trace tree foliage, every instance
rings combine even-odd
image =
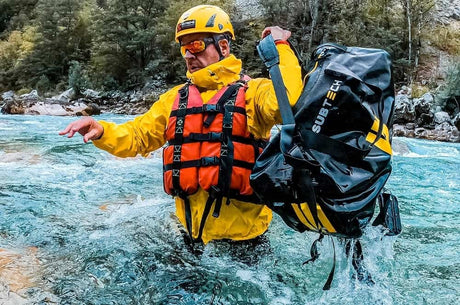
[[[99,84],[104,81],[107,77],[126,87],[140,86],[146,77],[146,69],[153,60],[162,56],[157,47],[159,34],[158,29],[159,20],[167,6],[167,2],[158,0],[135,0],[129,1],[115,0],[107,2],[105,6],[97,6],[94,11],[95,22],[92,28],[93,41],[92,50],[93,56],[91,60],[92,74]]]
[[[143,86],[149,79],[160,79],[172,84],[184,81],[185,67],[177,44],[174,40],[174,30],[178,18],[186,10],[204,1],[196,0],[0,0],[0,91],[4,90],[40,87],[44,90],[61,88],[64,83],[80,89],[91,84],[96,89],[128,89]],[[255,45],[263,28],[270,25],[278,25],[292,31],[291,43],[297,48],[302,59],[307,60],[312,50],[320,43],[331,42],[367,47],[384,48],[393,56],[396,82],[411,80],[420,58],[419,54],[423,41],[430,40],[447,52],[458,52],[458,36],[449,28],[434,28],[430,18],[430,10],[435,0],[258,0],[263,12],[257,17],[243,17],[244,13],[234,0],[209,0],[204,3],[218,5],[228,12],[232,19],[237,39],[232,44],[232,52],[242,60],[247,73],[254,77],[264,75],[263,65],[255,53]]]

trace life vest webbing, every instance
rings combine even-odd
[[[173,152],[173,159],[172,168],[173,166],[172,175],[172,181],[174,189],[178,191],[181,190],[180,185],[180,171],[181,157],[182,145],[181,145],[183,138],[185,118],[188,101],[188,95],[189,87],[187,83],[186,85],[179,90],[180,97],[179,97],[177,114],[175,126],[175,138],[178,144],[174,145]]]
[[[221,163],[220,158],[218,157],[203,157],[197,160],[183,161],[181,163],[181,168],[199,167],[210,166],[220,165]],[[254,165],[253,163],[240,160],[233,160],[233,166],[235,167],[239,167],[247,169],[252,169]],[[173,169],[173,165],[171,164],[166,164],[168,165],[163,165],[163,170],[165,171],[169,171]]]
[[[194,133],[190,133],[188,137],[183,137],[181,141],[176,139],[172,139],[167,142],[168,145],[184,144],[196,142],[219,142],[223,141],[223,133],[217,132],[208,132],[210,133],[202,134]],[[247,138],[240,136],[231,135],[232,141],[237,142],[244,144],[248,144],[258,146],[256,147],[261,147],[261,142],[251,138]],[[256,158],[259,154],[257,150]]]
[[[213,213],[213,217],[218,217],[220,212],[222,201],[224,194],[228,197],[231,181],[233,157],[234,157],[232,137],[233,123],[233,112],[229,111],[226,106],[234,106],[235,102],[241,83],[237,83],[232,85],[226,90],[217,103],[221,107],[224,109],[223,125],[222,127],[223,139],[221,143],[218,185],[212,186],[209,192],[209,196],[205,205],[199,229],[199,233],[197,239],[201,240],[203,230],[212,205],[214,201],[216,202]],[[216,117],[216,113],[211,113],[204,122],[204,126],[208,127]]]
[[[184,200],[184,205],[186,224],[187,230],[189,234],[193,243],[192,230],[192,224],[191,209],[189,200],[187,196],[183,191],[180,186],[180,173],[181,159],[182,145],[180,144],[175,144],[173,151],[172,176],[172,182],[173,186],[176,191],[178,196]],[[178,110],[176,116],[175,135],[175,139],[180,143],[183,141],[184,126],[187,109],[189,90],[189,85],[187,84],[179,90],[180,97],[178,103]]]
[[[192,107],[187,109],[186,112],[187,116],[189,114],[210,113],[222,113],[226,110],[220,105],[216,104],[205,104],[202,106]],[[240,113],[245,115],[246,111],[244,107],[233,106],[230,110],[230,111]],[[177,116],[178,111],[180,110],[172,110],[170,116],[170,117]]]
[[[233,92],[228,100],[222,102],[225,110],[222,124],[223,140],[220,153],[221,161],[221,165],[219,171],[218,185],[222,192],[221,197],[217,199],[215,208],[213,213],[213,217],[217,217],[219,216],[222,200],[222,196],[224,195],[228,197],[231,181],[232,170],[234,157],[234,147],[232,139],[233,123],[233,116],[234,112],[230,111],[227,106],[231,107],[235,105],[235,101],[241,84],[239,83],[231,86],[228,90]],[[228,200],[227,204],[229,204]]]
[[[239,82],[236,83],[228,87],[216,104],[216,109],[222,109],[222,111],[218,111],[224,113],[228,110],[224,108],[224,106],[226,101],[230,99],[234,94],[236,99],[236,95],[238,92],[238,88],[243,84]],[[208,128],[215,118],[217,114],[217,111],[209,114],[207,118],[204,122],[203,125]]]

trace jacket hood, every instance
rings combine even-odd
[[[230,56],[220,61],[210,65],[193,73],[187,72],[187,78],[191,80],[192,83],[198,87],[208,89],[219,89],[223,87],[240,79],[240,75],[242,68],[242,62],[233,55]]]

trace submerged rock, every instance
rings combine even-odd
[[[406,155],[411,152],[407,144],[400,140],[396,138],[393,138],[392,145],[392,149],[394,154],[399,155]]]
[[[0,292],[0,304],[26,304],[25,299],[24,299],[26,290],[35,286],[34,276],[30,271],[38,271],[39,266],[39,262],[36,255],[37,251],[37,247],[30,247],[20,251],[16,251],[9,249],[4,249],[0,248],[0,287],[6,286],[7,290],[6,299],[7,303],[2,303],[5,299],[1,290]]]

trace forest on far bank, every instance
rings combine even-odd
[[[149,81],[158,80],[171,85],[183,82],[185,78],[185,68],[178,46],[174,40],[174,31],[177,20],[184,11],[198,4],[213,4],[221,7],[228,12],[233,22],[237,39],[232,46],[233,53],[243,60],[243,66],[248,74],[254,77],[264,75],[262,64],[255,52],[255,45],[263,28],[269,25],[278,25],[292,31],[292,44],[296,46],[305,64],[312,50],[322,42],[334,42],[352,46],[383,48],[392,55],[396,85],[406,84],[412,87],[413,94],[420,95],[428,91],[434,91],[448,99],[458,99],[460,87],[460,47],[459,20],[441,23],[435,10],[437,0],[253,0],[246,1],[222,0],[206,1],[180,0],[0,0],[0,92],[14,90],[19,93],[37,89],[40,94],[47,95],[73,88],[78,92],[86,88],[101,90],[130,90],[143,87]]]

